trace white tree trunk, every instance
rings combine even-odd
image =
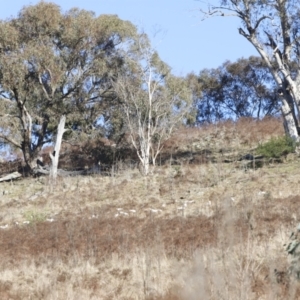
[[[146,176],[149,175],[149,156],[147,157],[142,158],[141,163],[140,171],[142,175]]]
[[[284,126],[286,134],[288,134],[294,141],[298,141],[299,139],[297,128],[292,112],[287,103],[283,103],[281,109],[284,121]]]
[[[62,117],[61,115],[60,121],[58,127],[57,135],[55,144],[54,151],[53,153],[49,153],[49,155],[51,159],[52,165],[51,163],[50,174],[50,179],[54,181],[56,180],[57,176],[57,171],[59,159],[60,150],[62,141],[62,138],[65,131],[66,131],[64,127],[65,127],[66,116],[64,114]]]
[[[150,156],[150,148],[149,143],[151,142],[147,139],[142,139],[140,145],[141,143],[140,148],[137,152],[139,158],[141,163],[140,167],[140,171],[142,175],[146,176],[149,174]]]

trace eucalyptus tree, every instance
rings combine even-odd
[[[75,8],[63,13],[58,5],[42,1],[36,5],[23,7],[17,17],[0,21],[0,140],[22,150],[25,162],[30,172],[34,166],[34,162],[43,145],[52,141],[59,120],[62,115],[67,115],[67,124],[71,127],[79,124],[96,123],[103,110],[103,104],[115,100],[111,90],[111,78],[123,63],[122,58],[119,53],[122,44],[136,36],[136,27],[128,21],[124,21],[113,15],[101,15],[97,17],[93,12],[82,10]]]
[[[300,99],[300,74],[299,70],[300,58],[300,2],[297,0],[221,0],[219,5],[209,5],[208,10],[201,10],[203,14],[204,18],[215,16],[235,16],[241,20],[241,26],[237,31],[252,44],[265,62],[277,85],[278,95],[281,100],[281,107],[286,133],[295,140],[299,142],[299,121]]]
[[[164,141],[168,139],[174,130],[178,125],[187,121],[190,114],[192,99],[190,90],[184,78],[177,77],[172,75],[170,67],[161,60],[157,52],[152,48],[146,35],[141,33],[139,37],[134,43],[129,44],[126,52],[124,52],[124,66],[113,80],[114,89],[121,103],[121,109],[131,142],[134,147],[139,158],[143,175],[147,176],[149,173],[149,166],[151,162],[155,166],[157,156],[162,150]]]
[[[201,71],[197,77],[195,74],[189,74],[187,78],[193,90],[194,103],[197,113],[197,123],[211,123],[223,120],[230,119],[236,120],[241,117],[251,117],[260,119],[266,116],[277,115],[280,111],[278,98],[275,89],[276,84],[265,63],[260,57],[251,57],[247,59],[240,59],[233,63],[228,61],[216,69],[206,69]]]

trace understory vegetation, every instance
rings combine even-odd
[[[261,155],[262,155],[266,158],[271,158],[269,159],[276,158],[281,158],[282,156],[286,156],[287,154],[295,152],[296,147],[296,143],[290,138],[286,136],[279,136],[281,137],[271,138],[270,140],[263,144],[259,145],[256,152]]]
[[[299,222],[299,172],[300,162],[296,154],[289,154],[281,163],[267,162],[259,168],[253,167],[240,158],[255,151],[259,144],[284,135],[279,119],[268,119],[261,121],[245,119],[235,123],[226,122],[204,128],[182,129],[165,145],[164,156],[169,158],[157,166],[148,177],[142,177],[136,165],[123,162],[101,174],[59,178],[54,189],[45,176],[1,183],[0,248],[0,299],[181,299],[297,299],[300,295],[300,284],[288,271],[291,265],[290,258],[286,250],[290,235]]]

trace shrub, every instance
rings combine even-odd
[[[263,144],[259,145],[259,146],[256,151],[258,155],[262,155],[267,158],[279,158],[295,151],[296,144],[295,143],[292,139],[292,138],[286,136],[282,136],[280,137],[272,138],[267,142]]]

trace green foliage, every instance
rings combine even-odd
[[[209,69],[202,70],[198,76],[194,74],[188,74],[186,79],[193,93],[194,105],[196,112],[196,119],[198,123],[212,123],[229,119],[238,119],[241,117],[253,117],[259,119],[266,116],[278,114],[278,101],[277,96],[274,92],[275,88],[275,82],[271,75],[267,66],[261,58],[252,56],[247,59],[240,59],[233,63],[228,61],[216,69]]]
[[[0,123],[1,130],[0,135],[1,141],[21,150],[28,170],[32,169],[39,153],[44,145],[53,141],[60,116],[64,114],[67,118],[67,127],[75,132],[75,141],[78,135],[93,135],[101,117],[108,121],[106,116],[111,116],[116,102],[110,81],[118,72],[123,64],[123,50],[129,41],[133,42],[137,35],[137,29],[130,21],[124,21],[113,15],[102,15],[98,17],[92,12],[75,8],[63,13],[58,5],[42,1],[35,5],[25,6],[16,18],[0,20]],[[68,138],[73,137],[69,131]]]
[[[267,158],[279,158],[295,151],[296,144],[295,143],[290,137],[285,136],[281,136],[281,137],[272,138],[272,139],[265,143],[260,145],[259,146],[257,150],[257,154],[262,155]]]

